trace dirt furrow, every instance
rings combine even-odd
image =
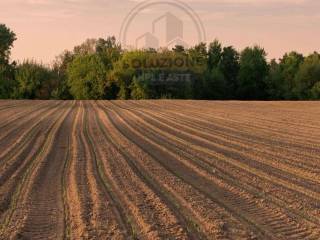
[[[28,162],[27,159],[30,155],[30,151],[38,140],[42,133],[46,131],[47,126],[49,126],[50,122],[47,118],[55,114],[60,109],[54,106],[52,109],[48,109],[46,113],[42,115],[43,116],[37,120],[29,129],[27,133],[23,137],[19,143],[12,147],[8,153],[2,157],[0,157],[1,166],[0,169],[0,187],[5,183],[8,178],[14,178],[14,172],[21,168],[25,162]]]
[[[258,157],[266,156],[266,160],[273,164],[284,164],[285,167],[289,167],[293,172],[301,170],[305,169],[306,173],[315,178],[319,172],[317,168],[317,164],[314,160],[314,155],[310,154],[306,155],[292,148],[281,148],[277,146],[266,144],[260,141],[255,141],[247,137],[245,138],[235,132],[227,132],[223,129],[212,128],[204,126],[204,124],[195,124],[195,121],[187,120],[184,118],[173,117],[172,114],[164,114],[163,112],[148,110],[143,108],[129,107],[132,104],[126,104],[123,102],[115,104],[117,105],[134,112],[141,114],[146,113],[143,115],[151,116],[158,120],[164,124],[173,127],[177,126],[184,131],[199,137],[199,136],[203,139],[225,146],[229,146],[235,149],[258,155]],[[302,157],[305,161],[304,162],[300,161]]]
[[[148,132],[152,130],[151,132],[154,136],[154,138],[163,143],[167,143],[166,146],[174,152],[177,149],[186,153],[188,158],[196,164],[203,164],[203,169],[212,169],[216,175],[219,171],[225,174],[222,175],[230,175],[230,179],[236,179],[240,177],[242,178],[241,184],[247,183],[250,188],[255,187],[258,196],[267,193],[272,196],[276,193],[276,199],[278,205],[280,199],[282,203],[281,206],[285,208],[288,206],[296,212],[297,209],[301,209],[302,206],[305,212],[307,206],[309,213],[307,214],[317,216],[316,210],[319,203],[319,201],[307,198],[297,192],[282,188],[276,184],[268,185],[268,181],[261,179],[258,181],[257,177],[249,172],[246,172],[245,174],[232,166],[224,163],[222,158],[220,161],[209,156],[206,156],[197,151],[190,149],[190,145],[192,141],[188,144],[184,144],[182,145],[176,141],[176,137],[180,135],[182,126],[179,126],[173,134],[171,135],[166,134],[171,131],[165,132],[166,128],[161,126],[163,120],[152,125],[148,125],[137,117],[133,116],[139,125],[139,127],[144,129],[143,132]],[[144,116],[144,120],[151,123],[145,119],[149,116]],[[173,121],[170,126],[175,126]],[[256,184],[253,185],[253,177]],[[127,114],[132,114],[133,110]],[[306,184],[305,188],[310,188]],[[298,195],[300,201],[297,201]],[[196,132],[193,136],[197,136]],[[197,159],[197,161],[193,161],[193,159]],[[237,186],[241,188],[241,185]],[[316,221],[317,225],[318,221]]]
[[[233,163],[236,165],[241,165],[245,169],[247,168],[253,170],[250,172],[255,172],[259,173],[264,176],[266,171],[270,179],[275,179],[275,182],[289,183],[289,185],[292,190],[299,189],[303,193],[310,197],[318,199],[318,187],[317,183],[313,183],[309,181],[309,183],[305,180],[297,184],[297,179],[289,179],[287,175],[281,174],[274,174],[280,170],[273,168],[273,172],[265,167],[267,166],[259,166],[257,162],[251,163],[249,158],[241,156],[242,155],[232,153],[232,151],[227,151],[226,147],[222,146],[214,147],[213,143],[209,141],[210,147],[205,144],[197,142],[197,137],[190,135],[186,137],[186,132],[176,131],[172,128],[168,131],[168,126],[165,126],[160,122],[157,127],[152,126],[151,124],[147,123],[143,120],[146,125],[146,129],[152,128],[156,131],[158,131],[164,135],[168,138],[175,138],[176,141],[186,145],[195,150],[195,152],[201,152],[210,153],[209,156],[219,157],[226,159],[229,163]],[[121,114],[121,110],[117,112]],[[136,128],[140,125],[136,124]],[[252,161],[255,159],[251,159]],[[272,175],[276,175],[273,177]]]
[[[25,106],[25,105],[29,106],[31,101],[12,100],[7,100],[9,101],[1,102],[0,109],[1,115],[2,115],[4,111],[10,111],[11,109],[15,110],[15,108],[20,108]],[[34,104],[38,103],[40,101],[33,101]]]
[[[313,133],[317,133],[317,131],[312,131],[305,133],[306,129],[302,132],[303,136],[298,135],[298,128],[293,128],[289,131],[288,127],[282,128],[275,126],[269,126],[267,123],[261,124],[257,121],[251,120],[251,118],[243,119],[239,117],[239,111],[232,111],[229,113],[227,108],[219,114],[219,111],[212,111],[216,107],[212,106],[212,110],[207,108],[201,109],[201,103],[198,107],[194,106],[194,108],[178,106],[174,107],[176,103],[173,103],[164,109],[161,108],[161,104],[150,102],[146,104],[152,104],[153,106],[152,110],[161,109],[183,118],[193,117],[197,121],[204,121],[210,124],[217,125],[224,128],[234,130],[237,132],[249,135],[251,138],[256,137],[259,139],[264,139],[272,144],[288,146],[295,148],[298,148],[302,151],[308,150],[311,151],[318,151],[319,147],[319,136],[311,137]],[[299,145],[304,145],[304,149]],[[246,105],[242,108],[246,109]]]
[[[246,162],[250,166],[266,171],[280,178],[283,178],[297,184],[316,191],[320,191],[318,187],[320,180],[316,173],[314,173],[297,168],[293,168],[284,164],[277,162],[278,161],[267,154],[264,158],[262,154],[250,153],[250,150],[245,147],[234,144],[232,140],[228,142],[218,141],[214,141],[204,138],[198,136],[202,134],[192,131],[189,133],[185,126],[179,125],[174,122],[166,123],[166,119],[157,120],[155,117],[151,118],[152,114],[142,114],[139,119],[137,116],[137,121],[141,120],[151,124],[146,127],[150,126],[155,128],[155,131],[160,131],[171,134],[171,135],[187,141],[195,145],[201,146],[215,151],[237,160],[240,159],[246,159],[241,162]],[[132,114],[133,111],[129,112]]]
[[[111,136],[115,139],[121,138],[119,140],[125,149],[127,149],[128,159],[137,159],[132,163],[138,164],[136,168],[146,175],[148,179],[153,179],[152,181],[156,182],[158,186],[162,186],[160,190],[162,189],[162,195],[166,196],[169,199],[167,201],[174,203],[174,204],[182,216],[193,223],[195,227],[207,233],[208,238],[223,239],[227,237],[234,239],[236,235],[238,239],[249,239],[254,236],[250,232],[250,230],[246,228],[223,208],[210,200],[194,188],[177,178],[174,172],[167,171],[163,166],[156,161],[138,147],[125,137],[121,137],[122,133],[117,128],[117,124],[113,122],[112,117],[106,108],[104,110],[110,120],[105,119],[105,126],[110,134],[116,132]],[[110,128],[114,125],[114,129]],[[139,159],[140,164],[137,163]]]
[[[139,234],[142,238],[149,239],[165,239],[169,238],[180,239],[187,239],[185,238],[196,239],[197,235],[200,240],[201,234],[199,232],[196,236],[197,231],[195,228],[193,233],[187,233],[184,231],[193,227],[183,219],[175,207],[161,191],[157,185],[143,172],[140,169],[126,151],[123,150],[114,140],[106,130],[100,119],[97,119],[97,126],[103,134],[103,138],[101,140],[105,144],[98,144],[98,146],[104,146],[102,150],[102,156],[108,156],[108,159],[104,158],[104,168],[107,174],[118,188],[117,192],[118,192],[123,196],[119,197],[122,198],[128,207],[135,223],[139,225]],[[181,224],[186,224],[184,230],[178,221],[181,221]]]
[[[70,202],[69,208],[70,222],[70,239],[125,239],[126,233],[116,220],[117,212],[114,212],[114,204],[111,199],[103,189],[103,185],[99,182],[99,178],[97,170],[95,167],[95,157],[90,143],[88,138],[87,131],[88,111],[86,106],[81,103],[80,118],[76,128],[74,129],[73,138],[73,159],[70,165],[70,175],[68,179],[69,185],[67,188],[68,192],[67,197]]]
[[[39,153],[25,173],[19,184],[11,205],[11,210],[7,215],[1,229],[2,236],[13,238],[30,238],[31,235],[33,239],[53,239],[62,238],[64,234],[64,219],[62,191],[61,180],[65,158],[68,151],[68,139],[64,135],[72,122],[73,112],[73,103],[70,102],[68,107],[62,109],[55,122],[51,128],[46,140]]]
[[[259,227],[264,233],[268,233],[272,232],[277,233],[274,229],[269,226],[265,226],[261,225],[263,218],[258,218],[262,213],[266,214],[266,212],[270,214],[269,218],[278,210],[274,209],[273,212],[265,207],[266,206],[252,205],[255,201],[251,202],[242,196],[242,200],[243,201],[232,203],[227,201],[239,201],[241,198],[241,193],[236,193],[235,189],[228,186],[223,186],[223,187],[227,189],[221,189],[221,186],[217,185],[213,188],[217,191],[215,195],[221,196],[223,200],[224,204],[227,203],[225,207],[229,208],[229,210],[236,212],[237,207],[239,207],[238,212],[241,212],[242,218],[247,221],[252,225],[254,225],[260,221]],[[161,147],[155,148],[155,142],[147,141],[148,136],[145,131],[142,139],[140,135],[134,129],[127,126],[127,128],[122,128],[122,132],[130,139],[137,139],[136,143],[147,152],[150,154],[155,154],[155,152],[160,150]],[[178,164],[176,160],[176,162],[179,166],[175,167],[172,171],[177,172],[181,171],[181,178],[182,176],[186,182],[188,178],[189,185],[191,183],[191,177],[199,183],[203,182],[202,186],[208,186],[209,184],[208,180],[202,176],[197,175],[196,173],[191,170],[187,170],[187,166]],[[211,192],[204,187],[202,191],[212,197],[212,190]],[[247,210],[250,208],[255,209],[254,215],[249,215]],[[230,199],[225,197],[224,193],[227,193],[232,196]],[[299,225],[294,225],[295,229],[299,229]],[[171,163],[168,167],[172,167],[173,158]],[[286,221],[291,218],[286,216]],[[167,154],[164,150],[161,154]],[[242,213],[241,207],[241,205],[244,209]],[[283,219],[283,224],[287,223]],[[310,230],[309,235],[313,234]],[[214,184],[210,181],[212,186]],[[165,157],[169,159],[169,156]],[[187,171],[190,174],[186,174]],[[153,157],[156,158],[156,156]]]
[[[319,142],[319,135],[312,137],[317,131],[307,130],[301,127],[299,128],[295,127],[290,129],[287,125],[280,127],[274,124],[270,126],[268,123],[261,123],[258,121],[251,120],[251,117],[246,116],[247,105],[245,104],[240,112],[238,109],[229,110],[230,106],[226,104],[225,109],[220,107],[220,110],[216,110],[215,106],[208,108],[201,109],[201,105],[197,108],[195,105],[193,109],[187,107],[183,108],[178,106],[172,108],[171,104],[169,112],[180,117],[185,118],[191,117],[196,122],[212,125],[216,127],[220,127],[228,132],[233,131],[237,132],[254,139],[263,140],[272,145],[287,147],[286,146],[300,149],[300,151],[305,152],[305,150],[312,151],[318,150]],[[159,108],[158,104],[153,104],[153,110]],[[218,102],[217,107],[225,105]],[[303,136],[298,135],[301,132]],[[304,145],[303,149],[300,145]],[[264,117],[266,114],[262,114]]]
[[[17,100],[5,100],[1,99],[0,102],[0,110],[12,107],[13,106],[15,106],[19,104],[19,101]]]
[[[73,129],[72,136],[72,156],[70,164],[70,174],[68,178],[68,183],[67,190],[68,194],[67,197],[70,204],[69,212],[70,218],[70,238],[72,239],[89,238],[90,222],[90,216],[92,209],[93,202],[91,198],[92,194],[89,187],[87,169],[87,165],[89,161],[86,160],[87,154],[86,154],[82,136],[84,116],[84,110],[83,105],[81,102],[79,108],[79,113],[76,125]]]
[[[218,102],[203,101],[200,105],[195,101],[191,101],[187,102],[183,102],[183,106],[187,106],[186,110],[192,108],[200,110],[204,110],[209,113],[214,113],[219,115],[224,116],[228,113],[233,113],[238,112],[236,117],[240,117],[243,119],[251,119],[255,120],[254,122],[265,124],[272,126],[281,127],[282,124],[289,128],[291,127],[298,128],[302,127],[307,128],[313,130],[317,129],[320,130],[320,129],[315,118],[320,112],[316,102],[309,102],[306,104],[302,102],[298,102],[293,104],[294,107],[292,111],[288,110],[291,103],[287,101],[285,105],[283,101],[278,103],[250,102],[243,103],[237,102],[230,102],[216,101]],[[311,107],[312,105],[314,106],[313,111],[306,111],[308,112],[300,111],[306,106]],[[172,103],[173,105],[181,108],[182,106],[181,102]],[[289,123],[286,121],[287,117],[291,118]],[[299,119],[292,118],[297,115],[299,115]],[[245,111],[239,111],[240,108],[245,108]],[[308,123],[312,122],[312,124]]]
[[[64,238],[65,231],[63,192],[62,182],[64,165],[67,160],[69,149],[69,136],[70,132],[68,130],[72,127],[75,115],[75,111],[74,107],[69,106],[70,110],[65,118],[57,129],[56,135],[53,139],[52,145],[45,159],[38,168],[38,172],[33,181],[32,188],[25,204],[28,209],[24,225],[17,235],[22,238],[43,239],[60,239]]]
[[[18,151],[10,158],[6,162],[0,169],[0,209],[0,219],[3,214],[7,211],[13,199],[14,194],[20,181],[22,181],[24,175],[36,157],[39,153],[45,141],[45,138],[51,127],[54,122],[55,116],[58,110],[60,109],[56,108],[49,111],[48,112],[49,115],[39,123],[39,127],[32,130],[33,133],[23,146],[22,144],[20,151]]]
[[[279,200],[281,199],[280,206],[284,208],[290,207],[290,211],[294,211],[299,216],[303,216],[318,224],[317,217],[317,209],[319,205],[319,200],[307,198],[300,193],[293,190],[281,189],[281,194],[277,194],[281,188],[275,183],[268,185],[265,179],[259,179],[259,184],[257,181],[257,177],[249,172],[245,174],[237,169],[234,169],[234,166],[226,165],[223,157],[218,160],[209,156],[202,156],[199,151],[195,151],[190,148],[192,142],[185,144],[179,143],[179,140],[173,135],[169,135],[158,128],[156,128],[143,122],[135,122],[133,126],[137,130],[142,128],[141,133],[146,134],[153,128],[153,139],[161,144],[165,144],[167,149],[176,152],[177,150],[184,152],[185,156],[192,162],[205,170],[208,169],[216,174],[220,171],[230,179],[236,179],[242,176],[242,184],[237,186],[238,187],[242,188],[246,181],[251,190],[256,185],[255,195],[259,197],[266,194],[268,191],[268,196],[273,196],[276,192],[276,205],[279,205]],[[243,177],[247,177],[249,179],[244,181]],[[298,205],[298,209],[303,209],[303,211],[296,210]],[[252,179],[256,179],[253,183]],[[124,119],[129,119],[128,116]],[[298,196],[300,201],[297,201]],[[308,211],[308,214],[303,213]],[[192,159],[198,159],[195,161]],[[234,181],[232,182],[236,183],[238,182]],[[262,185],[265,188],[261,188]],[[166,135],[162,137],[161,135]]]
[[[28,117],[25,122],[22,122],[22,124],[17,126],[17,127],[8,132],[1,138],[0,143],[0,161],[4,158],[5,158],[7,154],[12,154],[16,151],[15,148],[20,148],[20,146],[28,137],[32,131],[37,125],[41,119],[43,119],[47,116],[47,112],[51,109],[59,105],[57,104],[55,105],[49,105],[45,108],[35,112],[29,116]]]
[[[139,239],[143,240],[160,239],[270,240],[316,240],[320,239],[320,132],[319,121],[320,108],[318,102],[265,102],[191,101],[169,100],[147,101],[0,101],[0,239]]]
[[[270,137],[258,137],[254,131],[245,132],[242,130],[242,126],[235,128],[231,125],[228,127],[226,127],[226,121],[219,123],[216,119],[212,119],[204,120],[202,117],[200,120],[199,114],[192,113],[185,115],[180,113],[184,111],[182,109],[179,111],[178,109],[165,114],[165,118],[172,118],[173,121],[178,120],[188,121],[189,125],[190,123],[192,127],[200,126],[202,131],[208,132],[212,132],[212,134],[222,134],[223,136],[232,137],[233,140],[239,138],[248,141],[248,146],[250,142],[258,143],[259,145],[263,144],[271,149],[282,152],[289,153],[293,156],[297,158],[312,159],[309,166],[314,165],[317,161],[320,162],[320,158],[314,155],[312,149],[307,151],[303,143],[296,147],[296,144],[292,145],[287,143],[289,138],[287,138],[285,142],[283,141],[275,141],[274,136]],[[156,112],[163,115],[167,108],[165,110],[161,105],[151,108],[151,112]],[[141,105],[134,102],[134,105],[138,106],[139,110],[147,108]],[[151,105],[152,103],[146,101],[145,105]],[[305,164],[308,164],[307,160]],[[301,151],[304,147],[305,149]]]
[[[51,101],[50,103],[43,101],[41,102],[32,104],[25,107],[21,106],[19,108],[12,112],[9,111],[1,115],[6,117],[5,120],[1,121],[0,129],[1,131],[1,136],[8,131],[13,128],[15,128],[19,126],[18,124],[22,124],[24,119],[34,112],[38,111],[44,107],[45,106],[52,106],[52,105]]]

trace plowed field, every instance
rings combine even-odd
[[[0,239],[198,239],[320,239],[320,102],[222,102],[161,100],[157,101],[0,101]]]

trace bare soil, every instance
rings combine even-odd
[[[161,100],[157,101],[0,101],[0,239],[301,239],[320,240],[320,102],[239,102],[181,101]]]

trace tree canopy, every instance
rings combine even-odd
[[[13,90],[15,86],[14,77],[14,71],[15,63],[10,63],[10,59],[11,49],[13,46],[14,41],[16,40],[16,36],[14,32],[9,29],[6,25],[2,24],[0,24],[0,98],[6,99],[8,98],[12,98],[13,96]]]

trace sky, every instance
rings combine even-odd
[[[0,23],[4,23],[16,33],[18,38],[12,51],[12,59],[22,61],[26,59],[33,59],[48,64],[52,62],[56,56],[67,49],[72,50],[75,45],[79,45],[87,39],[111,36],[119,38],[121,28],[127,17],[137,5],[141,6],[134,16],[130,19],[126,33],[127,39],[133,44],[138,37],[145,33],[152,31],[152,21],[168,12],[173,14],[183,21],[183,39],[191,45],[198,41],[196,25],[203,24],[206,38],[202,39],[208,42],[218,39],[225,45],[233,45],[236,49],[240,50],[247,46],[259,45],[265,48],[269,59],[274,58],[278,59],[286,52],[293,50],[306,54],[316,51],[320,51],[320,0],[185,0],[180,6],[190,5],[189,11],[164,3],[169,1],[173,2],[177,0],[166,0],[152,1],[159,3],[153,5],[137,0],[0,0]],[[189,13],[192,12],[193,19]]]

